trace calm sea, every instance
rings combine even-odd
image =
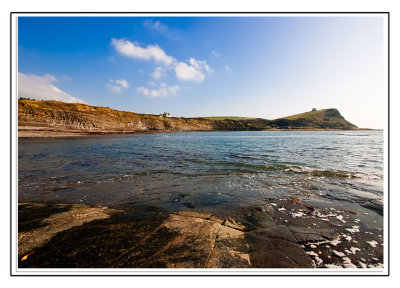
[[[106,206],[127,205],[173,211],[183,209],[209,211],[219,214],[229,213],[239,208],[262,203],[271,199],[286,198],[308,199],[321,203],[346,203],[353,206],[382,200],[383,188],[383,131],[264,131],[260,132],[206,132],[117,135],[69,139],[20,139],[18,147],[18,196],[20,202],[35,201],[99,204]]]

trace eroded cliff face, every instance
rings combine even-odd
[[[78,130],[92,132],[122,131],[127,132],[166,131],[208,131],[218,129],[214,121],[203,119],[177,118],[168,118],[151,115],[119,111],[103,107],[95,107],[83,104],[73,104],[54,101],[41,101],[27,100],[23,99],[18,101],[18,121],[19,127],[51,128],[69,130]]]
[[[356,129],[358,128],[344,119],[336,109],[317,110],[274,120],[269,120],[258,118],[254,118],[242,120],[215,120],[199,118],[169,118],[146,114],[140,114],[115,110],[105,107],[96,107],[84,104],[59,102],[55,101],[38,101],[26,99],[18,99],[18,128],[20,137],[31,137],[54,136],[119,133],[157,132],[182,131],[256,131],[274,129]]]

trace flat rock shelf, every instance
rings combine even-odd
[[[19,268],[26,268],[220,268],[311,268],[315,267],[336,268],[344,267],[357,268],[378,267],[382,265],[383,257],[381,231],[373,231],[365,230],[354,224],[358,222],[354,211],[321,210],[292,199],[277,200],[259,207],[250,207],[226,218],[217,217],[209,213],[198,211],[178,211],[171,213],[156,210],[151,207],[138,209],[127,206],[112,209],[105,207],[92,207],[85,204],[61,204],[23,203],[19,204]]]

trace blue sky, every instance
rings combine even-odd
[[[173,17],[18,17],[18,66],[19,96],[40,99],[53,99],[71,102],[82,102],[96,106],[105,106],[120,110],[153,114],[168,112],[177,117],[222,116],[229,115],[255,117],[271,119],[308,111],[312,109],[337,108],[346,119],[360,127],[383,128],[385,119],[384,68],[384,23],[381,15],[364,17]]]

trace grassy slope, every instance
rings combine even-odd
[[[293,115],[277,119],[272,121],[283,123],[286,121],[290,125],[307,127],[322,128],[341,128],[348,129],[357,128],[355,125],[345,120],[338,110],[334,108],[325,109],[307,112]]]
[[[264,120],[263,123],[258,123],[258,127],[264,125],[268,125],[268,128],[280,128],[305,129],[303,128],[312,129],[350,129],[357,128],[356,126],[350,123],[343,118],[337,109],[331,108],[302,113],[280,118],[273,120],[269,120],[246,117],[229,116],[211,117],[202,117],[210,120],[220,121],[227,120],[234,120],[242,122],[247,120],[251,125],[258,120]],[[268,124],[265,123],[268,121]]]
[[[307,112],[297,114],[285,117],[279,118],[280,119],[296,120],[300,118],[306,118],[316,120],[323,120],[323,119],[326,115],[328,110],[332,110],[330,111],[335,112],[337,111],[337,109],[331,108],[329,109],[325,109]]]

